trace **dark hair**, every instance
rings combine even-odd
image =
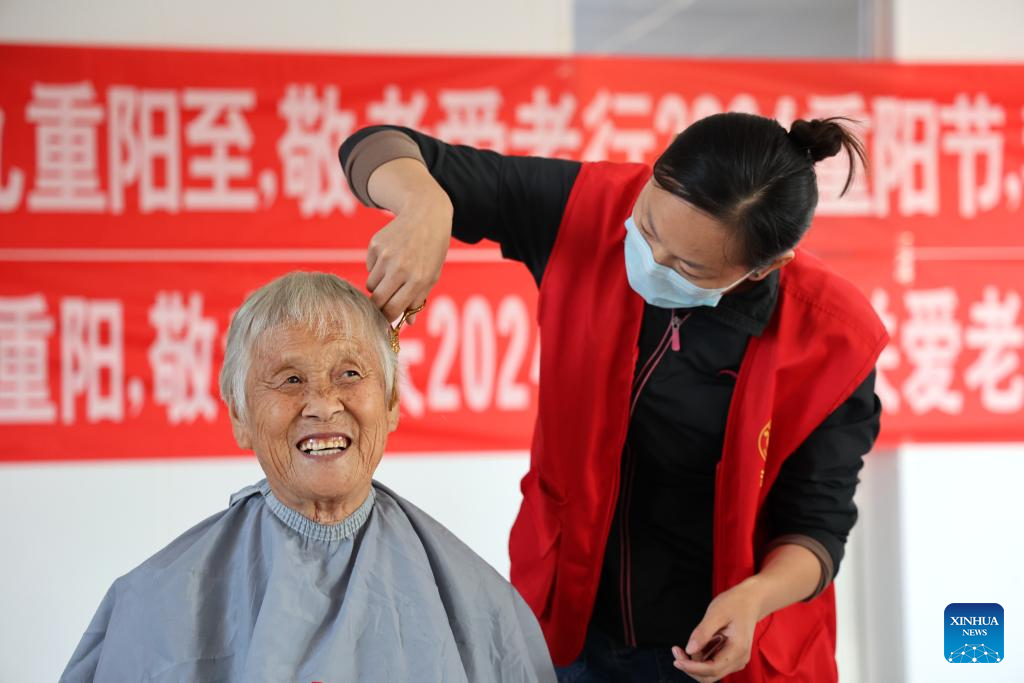
[[[757,269],[797,245],[810,225],[818,199],[814,163],[845,150],[849,159],[849,170],[841,197],[853,182],[857,159],[865,166],[866,158],[862,142],[839,121],[851,121],[842,117],[795,121],[788,132],[775,120],[745,113],[722,113],[699,120],[680,133],[654,164],[654,176],[660,186],[733,229],[741,244],[741,257],[745,265]]]

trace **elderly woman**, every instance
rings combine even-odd
[[[332,274],[293,272],[251,294],[231,321],[220,385],[239,447],[253,450],[267,478],[232,495],[229,507],[196,526],[112,585],[66,669],[62,680],[142,681],[554,681],[554,673],[539,626],[518,593],[479,557],[430,517],[371,478],[398,423],[397,357],[387,320],[362,293]]]

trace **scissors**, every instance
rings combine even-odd
[[[426,299],[419,306],[408,309],[404,312],[398,322],[392,327],[391,334],[391,345],[392,349],[396,354],[400,351],[399,336],[400,329],[409,317],[423,310],[426,304]]]

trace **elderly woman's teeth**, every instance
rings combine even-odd
[[[299,444],[299,449],[307,453],[330,454],[343,450],[348,447],[348,440],[342,436],[330,439],[307,439]]]

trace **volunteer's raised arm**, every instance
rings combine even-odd
[[[357,131],[340,146],[339,158],[354,195],[365,205],[395,212],[395,219],[383,227],[370,242],[368,287],[373,293],[373,299],[392,320],[408,307],[420,304],[439,276],[450,237],[472,244],[485,239],[497,244],[506,258],[525,263],[538,284],[554,243],[563,212],[580,166],[579,162],[535,157],[509,156],[464,145],[453,145],[411,129],[392,126],[373,126]]]

